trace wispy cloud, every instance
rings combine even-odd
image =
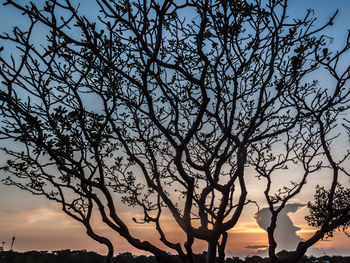
[[[5,209],[0,212],[0,216],[1,222],[5,222],[11,225],[17,225],[21,226],[32,227],[35,225],[40,224],[41,227],[47,223],[50,223],[50,225],[55,225],[56,228],[62,226],[66,227],[70,225],[73,221],[61,212],[58,208],[53,205],[42,205],[37,207],[28,209]]]
[[[265,249],[269,247],[266,245],[248,245],[250,246],[246,246],[245,248],[252,249]]]

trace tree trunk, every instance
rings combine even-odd
[[[108,253],[105,259],[105,263],[112,263],[113,257],[114,257],[113,253],[114,255],[114,250],[109,248],[108,251]]]
[[[218,256],[217,263],[223,263],[225,259],[225,249],[227,241],[228,236],[227,232],[224,232],[222,235],[222,240],[219,246],[218,247]]]
[[[216,263],[216,251],[217,243],[215,242],[209,242],[208,244],[208,248],[207,259],[206,263]]]

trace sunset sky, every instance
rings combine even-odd
[[[0,242],[5,241],[5,250],[9,249],[12,236],[16,237],[14,249],[18,251],[38,250],[85,249],[105,253],[105,248],[92,240],[86,235],[83,227],[61,212],[59,206],[39,196],[34,196],[18,189],[0,184]],[[264,209],[264,198],[262,194],[261,182],[252,175],[248,180],[249,198],[257,201],[260,205],[260,221],[256,218],[257,207],[253,205],[247,206],[237,226],[229,232],[229,238],[226,252],[228,256],[244,256],[250,254],[266,255],[267,235],[263,228],[264,220],[268,220],[268,214]],[[276,234],[280,249],[295,249],[296,242],[310,236],[315,230],[307,225],[304,217],[307,213],[306,203],[313,198],[315,186],[319,184],[328,184],[327,175],[322,173],[309,179],[309,183],[299,196],[293,199],[292,205],[286,207],[279,225],[283,231],[279,230]],[[336,9],[339,9],[339,14],[335,21],[335,25],[323,33],[335,38],[331,47],[338,48],[344,43],[348,27],[350,30],[350,0],[290,0],[289,14],[293,16],[303,15],[305,10],[311,8],[315,10],[315,16],[319,18],[319,23],[326,22]],[[310,249],[309,254],[319,255],[330,254],[350,255],[350,240],[342,233],[336,233],[333,238],[318,242],[316,246]],[[156,244],[161,244],[153,225],[139,225],[132,222],[131,218],[136,217],[139,211],[126,207],[121,207],[124,218],[130,222],[130,227],[139,238],[152,241]],[[0,32],[5,32],[10,30],[12,25],[25,26],[25,21],[16,10],[0,5]],[[116,246],[116,253],[129,251],[137,254],[144,253],[135,249],[122,239],[97,223],[100,218],[96,217],[96,226],[101,233],[106,233],[113,239]],[[162,224],[167,225],[167,231],[173,240],[185,239],[179,232],[170,216],[163,219]],[[85,12],[95,12],[91,7],[92,0],[88,0],[82,3],[81,9]],[[297,170],[289,171],[283,176],[293,178],[299,174]],[[347,141],[340,140],[334,145],[343,150]],[[199,252],[206,249],[205,244],[198,243],[195,249]],[[1,152],[0,159],[0,166],[6,161],[6,156]],[[349,185],[349,179],[343,178],[344,185]],[[322,75],[313,77],[323,79]],[[0,173],[0,178],[6,175]],[[0,0],[1,4],[5,1]]]

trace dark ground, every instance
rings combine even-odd
[[[84,250],[73,251],[69,250],[61,250],[52,252],[42,251],[19,252],[9,251],[0,252],[0,263],[104,263],[104,257],[94,252],[88,252]],[[158,263],[153,256],[136,256],[129,253],[118,254],[114,259],[113,263]],[[325,262],[334,263],[350,263],[350,257],[334,256],[325,256],[318,258],[312,257],[305,257],[299,263],[306,263],[317,262],[321,263]],[[256,256],[251,256],[244,259],[240,259],[237,257],[225,259],[225,263],[269,263],[269,259]],[[200,263],[205,262],[205,254],[196,255],[196,262]],[[287,256],[289,252],[283,251],[278,254],[281,259]]]

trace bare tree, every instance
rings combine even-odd
[[[193,245],[198,239],[208,243],[207,263],[224,262],[228,231],[235,227],[245,206],[256,202],[247,198],[249,189],[246,183],[247,171],[250,166],[267,185],[263,190],[272,215],[271,224],[268,230],[269,254],[272,262],[278,262],[274,233],[279,213],[304,187],[310,174],[329,168],[333,171],[331,187],[325,200],[327,214],[317,225],[320,229],[307,241],[300,243],[288,262],[297,262],[310,246],[349,220],[348,213],[339,221],[332,205],[340,172],[346,173],[339,165],[349,157],[335,162],[331,150],[332,137],[341,113],[346,112],[350,92],[346,85],[349,78],[349,65],[339,69],[338,63],[350,48],[349,36],[343,49],[332,53],[327,48],[327,38],[321,31],[333,24],[335,13],[326,24],[316,27],[312,11],[308,10],[302,19],[292,19],[287,14],[287,0],[197,1],[148,0],[122,1],[95,0],[100,13],[82,15],[75,1],[35,1],[30,3],[8,0],[4,3],[21,11],[30,23],[27,29],[14,28],[12,33],[1,35],[5,48],[15,45],[18,56],[1,58],[1,83],[0,97],[2,118],[1,139],[18,141],[24,148],[18,151],[10,147],[2,147],[5,154],[12,157],[2,169],[8,174],[4,182],[58,202],[65,213],[84,225],[89,236],[108,247],[107,262],[111,261],[114,251],[112,241],[96,232],[91,222],[92,214],[98,211],[104,224],[137,248],[154,254],[159,262],[176,262],[166,251],[176,252],[180,262],[194,262]],[[154,224],[165,249],[138,238],[130,231],[118,208],[121,203],[143,209],[143,218],[133,218],[136,223]],[[288,165],[298,165],[304,169],[301,181],[294,181],[273,193],[273,174],[288,169]],[[169,238],[162,222],[163,215],[170,214],[186,238],[184,243],[174,242]],[[335,79],[335,85],[327,89],[311,79],[312,73],[322,69]],[[38,39],[38,30],[45,33],[46,39]]]

